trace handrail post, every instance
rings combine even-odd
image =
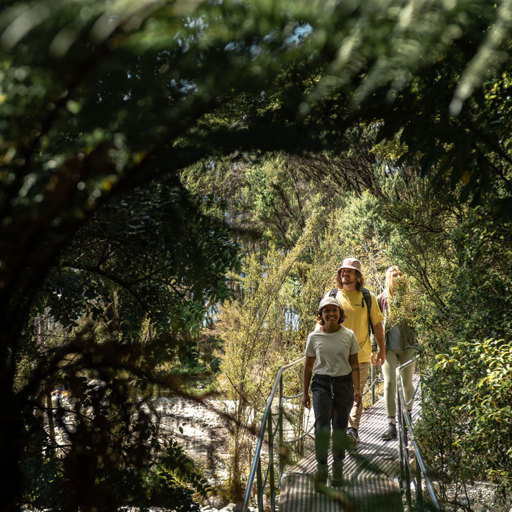
[[[415,358],[397,367],[396,372],[396,384],[397,398],[399,410],[399,425],[400,451],[404,458],[405,463],[404,468],[406,488],[405,490],[408,510],[412,510],[411,485],[411,480],[415,480],[417,510],[423,510],[422,476],[431,498],[434,509],[440,511],[441,509],[436,496],[418,447],[414,437],[412,419],[407,408],[414,398],[414,395],[406,404],[401,373],[402,369],[414,363],[418,359],[418,355]],[[414,453],[414,461],[416,465],[416,479],[409,460],[409,445]],[[401,483],[403,486],[403,479]]]
[[[259,458],[257,464],[257,476],[256,474],[257,481],[257,498],[258,510],[259,512],[263,512],[263,490],[262,479],[261,462],[261,458]]]
[[[372,404],[372,405],[375,404],[376,400],[375,386],[376,380],[376,368],[372,363],[370,366],[371,390]]]
[[[422,489],[421,470],[420,465],[418,461],[416,456],[415,455],[416,471],[416,485],[417,507],[417,511],[422,512],[423,510],[423,494]]]
[[[279,483],[280,487],[284,468],[284,457],[283,434],[283,378],[282,373],[279,380],[279,399],[278,422],[278,432],[279,466],[278,471]]]
[[[270,409],[268,420],[268,438],[269,440],[268,451],[269,449],[268,456],[270,487],[270,494],[271,512],[275,512],[275,501],[276,494],[274,474],[274,463],[273,456],[274,446],[272,438],[272,413]]]
[[[401,377],[397,369],[397,383],[396,387],[397,397],[398,417],[399,429],[399,445],[400,461],[402,484],[405,486],[406,500],[409,511],[412,507],[412,500],[410,484],[411,482],[407,465],[408,463],[408,447],[407,449],[408,442],[407,429],[404,423],[401,395],[400,396],[399,390],[398,379]]]

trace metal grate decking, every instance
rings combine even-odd
[[[347,452],[344,467],[345,486],[340,490],[329,487],[323,492],[316,492],[313,483],[313,475],[316,469],[315,453],[311,453],[296,464],[288,469],[282,479],[279,511],[284,512],[382,512],[391,512],[404,510],[398,482],[399,465],[398,440],[384,441],[379,438],[388,425],[383,398],[363,412],[359,431],[360,441],[355,452]],[[413,421],[420,413],[420,403],[416,400],[413,407]],[[329,468],[331,465],[331,456],[329,456]]]

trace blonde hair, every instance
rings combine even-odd
[[[385,289],[387,294],[388,300],[393,296],[393,290],[392,281],[391,277],[393,272],[398,272],[402,273],[402,272],[398,266],[394,265],[389,267],[386,271],[385,278]]]

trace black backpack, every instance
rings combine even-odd
[[[369,335],[373,346],[373,326],[371,322],[371,296],[369,290],[363,287],[362,290],[363,297],[362,304],[362,308],[366,302]],[[329,292],[329,296],[336,298],[337,293],[339,288],[334,288]]]

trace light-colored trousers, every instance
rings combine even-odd
[[[414,349],[410,348],[405,350],[387,350],[385,363],[383,364],[384,388],[384,396],[386,411],[388,418],[394,418],[396,415],[396,368],[401,365],[409,361],[415,357],[416,353]],[[415,363],[413,363],[402,370],[402,379],[405,401],[409,403],[414,393],[414,388],[412,380],[415,367]],[[412,403],[407,407],[410,411],[412,408]]]
[[[362,411],[362,399],[359,405],[354,403],[351,410],[349,418],[349,426],[357,430],[359,429],[359,425]],[[361,397],[363,394],[364,390],[367,380],[369,369],[370,362],[360,362],[359,365],[360,389]]]

